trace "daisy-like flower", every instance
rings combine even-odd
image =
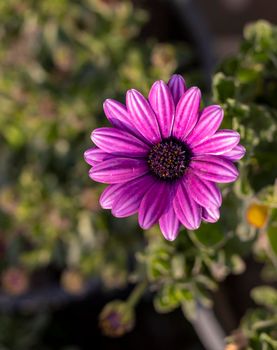
[[[238,176],[238,171],[233,162],[242,158],[245,153],[244,147],[239,145],[240,135],[234,130],[218,130],[223,118],[223,109],[217,105],[212,105],[200,110],[201,92],[196,86],[187,89],[184,79],[179,75],[173,75],[169,82],[158,81],[153,84],[147,100],[138,90],[130,89],[126,95],[126,106],[114,100],[109,99],[104,102],[104,111],[112,127],[104,127],[92,131],[91,138],[96,146],[85,151],[85,161],[92,166],[89,175],[94,181],[109,184],[100,197],[100,203],[103,208],[112,210],[112,214],[117,217],[125,217],[138,213],[138,222],[143,229],[148,229],[158,222],[166,240],[174,240],[178,235],[181,224],[190,230],[198,229],[202,221],[215,223],[220,217],[219,209],[222,202],[221,192],[215,183],[227,183],[235,181]]]

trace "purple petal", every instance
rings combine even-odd
[[[102,150],[96,147],[94,147],[89,149],[84,152],[84,158],[85,160],[88,164],[93,166],[98,163],[104,160],[105,159],[110,157],[111,156]]]
[[[117,217],[126,217],[135,214],[138,210],[143,197],[151,185],[155,182],[155,178],[149,175],[146,175],[139,178],[133,180],[123,185],[117,196],[117,197],[113,204],[112,210],[112,214]]]
[[[246,150],[243,145],[238,145],[231,150],[225,153],[224,154],[223,156],[228,159],[232,161],[237,161],[243,158],[246,152]]]
[[[132,120],[132,119],[125,106],[119,102],[115,100],[111,99],[107,99],[104,103],[103,105],[104,111],[107,117],[107,118],[114,127],[120,130],[122,130],[128,132],[143,141],[147,141],[146,140],[141,134],[134,126]]]
[[[104,151],[112,154],[122,156],[137,157],[141,157],[146,156],[149,151],[149,147],[144,143],[140,140],[130,134],[130,133],[113,128],[107,128],[106,127],[102,128],[96,129],[92,132],[91,137],[92,141],[100,148]]]
[[[202,215],[202,219],[205,221],[210,223],[214,223],[218,221],[220,217],[220,213],[219,208],[215,207],[211,208],[203,208]]]
[[[160,217],[159,222],[160,228],[163,235],[167,240],[171,241],[175,240],[179,233],[180,226],[180,222],[175,212],[173,207],[173,203],[171,203],[168,207],[167,211]]]
[[[218,129],[223,119],[224,113],[223,109],[217,105],[212,105],[203,109],[201,113],[198,121],[195,127],[185,141],[190,145],[195,146],[201,142],[208,137],[213,135]]]
[[[104,101],[103,107],[104,111],[107,118],[113,126],[121,130],[128,131],[133,129],[130,121],[130,117],[128,113],[127,109],[124,105],[117,101],[112,99],[108,99]]]
[[[232,182],[236,180],[239,174],[237,169],[232,162],[223,158],[224,157],[209,155],[203,156],[197,156],[192,159],[190,166],[195,174],[201,178],[205,180],[221,183],[225,183]]]
[[[185,183],[188,194],[200,205],[206,208],[215,207],[221,206],[222,202],[222,198],[221,193],[216,184],[212,182],[204,180],[194,174],[191,172],[187,174]]]
[[[106,188],[102,193],[100,197],[99,202],[102,208],[105,209],[111,209],[115,200],[117,199],[117,194],[119,190],[125,184],[114,184],[116,185],[111,185]]]
[[[172,135],[179,139],[185,139],[194,127],[197,122],[198,118],[199,110],[201,99],[201,94],[200,90],[196,87],[191,87],[193,88],[188,89],[181,98],[176,108],[176,113],[172,133]]]
[[[98,182],[111,184],[122,183],[126,182],[143,175],[149,171],[146,161],[139,159],[123,158],[119,158],[115,157],[97,164],[90,170],[89,175],[93,180]]]
[[[183,77],[181,75],[175,74],[170,79],[168,83],[169,88],[171,92],[175,105],[176,107],[180,99],[185,92],[187,90],[185,81]]]
[[[126,100],[128,111],[131,115],[133,124],[136,128],[146,139],[152,143],[156,143],[161,141],[161,137],[157,120],[156,116],[154,112],[145,97],[139,92],[133,89],[128,91],[126,96]]]
[[[159,219],[165,210],[168,204],[170,197],[170,186],[168,183],[156,180],[155,180],[154,184],[150,187],[144,196],[140,205],[138,218],[140,226],[144,229],[148,229],[156,223]]]
[[[181,222],[186,228],[191,230],[199,228],[201,222],[201,218],[202,210],[201,208],[189,195],[186,189],[184,182],[180,182],[173,202],[175,212],[178,218]]]
[[[171,135],[171,131],[173,123],[175,108],[174,102],[170,91],[168,87],[164,82],[160,80],[154,83],[150,91],[149,96],[149,100],[150,104],[156,115],[161,133],[162,137],[167,138]]]
[[[229,151],[235,147],[239,142],[240,138],[240,134],[238,132],[231,130],[220,130],[208,138],[197,145],[192,147],[193,154],[209,154],[220,155],[225,153]]]

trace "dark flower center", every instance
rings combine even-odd
[[[151,171],[156,176],[161,179],[166,180],[174,180],[180,178],[185,172],[190,162],[191,157],[192,153],[188,145],[181,141],[175,138],[171,137],[153,146],[151,150],[148,155],[148,164]]]

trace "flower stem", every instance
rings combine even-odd
[[[147,286],[147,281],[145,280],[136,285],[136,286],[133,290],[128,299],[127,302],[128,306],[133,308],[137,304],[144,292]]]

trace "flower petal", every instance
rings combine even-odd
[[[106,187],[105,189],[102,193],[100,197],[99,202],[102,208],[105,209],[111,209],[115,200],[117,199],[118,191],[124,184],[116,184]]]
[[[84,158],[85,160],[88,164],[93,166],[98,163],[110,157],[110,155],[105,152],[97,147],[94,147],[89,149],[84,152]]]
[[[153,84],[149,94],[149,100],[150,104],[156,115],[161,133],[162,137],[167,138],[171,135],[171,131],[173,123],[175,108],[174,102],[169,87],[161,80]]]
[[[201,219],[202,209],[189,195],[186,189],[184,182],[180,182],[175,196],[173,202],[175,212],[178,218],[181,222],[186,228],[191,230],[198,229],[201,223]]]
[[[133,180],[123,185],[117,196],[117,197],[113,204],[112,210],[112,214],[117,217],[126,217],[135,214],[138,210],[140,206],[141,201],[146,192],[149,188],[154,182],[155,180],[154,176],[146,175],[139,178]]]
[[[145,143],[130,134],[130,133],[113,128],[109,128],[103,127],[94,130],[91,135],[91,138],[94,143],[105,152],[120,156],[139,157],[146,156],[150,149]]]
[[[156,116],[154,112],[145,97],[139,92],[134,89],[132,89],[127,92],[126,99],[127,109],[130,114],[132,119],[132,123],[136,128],[146,139],[152,143],[155,143],[161,141],[161,137],[157,120]]]
[[[171,92],[175,105],[176,107],[180,99],[187,89],[186,86],[186,84],[184,79],[181,75],[175,74],[169,79],[168,86]]]
[[[180,222],[175,212],[173,207],[173,203],[171,203],[165,213],[160,217],[159,222],[160,228],[163,235],[167,240],[171,241],[175,240],[179,233],[180,226]]]
[[[246,150],[243,145],[238,145],[231,150],[225,153],[224,154],[223,156],[228,159],[232,161],[235,161],[239,160],[243,158],[246,152]]]
[[[93,180],[98,182],[111,184],[122,183],[126,182],[143,175],[149,171],[147,164],[144,160],[139,159],[125,158],[119,158],[115,157],[97,164],[90,170],[89,175]]]
[[[203,209],[202,214],[202,219],[207,222],[212,223],[214,223],[218,221],[220,217],[220,213],[219,208],[215,207],[211,208],[201,208]]]
[[[224,157],[209,155],[203,156],[197,156],[192,159],[190,166],[195,174],[201,178],[205,180],[221,183],[225,183],[232,182],[236,180],[239,174],[237,169],[232,162],[223,158]]]
[[[220,130],[208,138],[197,145],[192,147],[193,154],[210,154],[219,155],[224,154],[232,149],[238,144],[240,139],[240,135],[238,132],[231,130]]]
[[[187,174],[185,182],[187,191],[190,197],[191,197],[200,205],[206,208],[215,207],[221,206],[222,202],[222,196],[220,191],[215,183],[208,181],[204,180],[196,175],[191,172]]]
[[[112,125],[120,130],[129,131],[133,129],[127,109],[123,104],[115,100],[111,99],[106,99],[103,105],[103,107],[104,111],[107,118]]]
[[[198,144],[208,137],[213,135],[218,129],[223,119],[224,113],[223,109],[217,105],[212,105],[203,109],[201,113],[198,121],[196,125],[188,137],[187,136],[186,142],[190,145],[196,146]]]
[[[199,109],[201,100],[201,94],[200,90],[196,87],[192,87],[187,90],[181,98],[176,108],[176,113],[172,133],[173,136],[179,139],[185,139],[192,130],[197,122],[198,118]]]
[[[104,103],[103,106],[105,114],[110,123],[116,128],[120,130],[126,131],[145,142],[149,143],[134,126],[132,120],[132,119],[126,107],[121,103],[115,100],[111,99],[107,99]]]
[[[144,229],[148,229],[156,223],[159,219],[163,213],[167,206],[170,198],[170,185],[165,182],[159,181],[156,179],[154,183],[148,190],[144,196],[140,205],[139,209],[139,213],[138,217],[140,226]]]

